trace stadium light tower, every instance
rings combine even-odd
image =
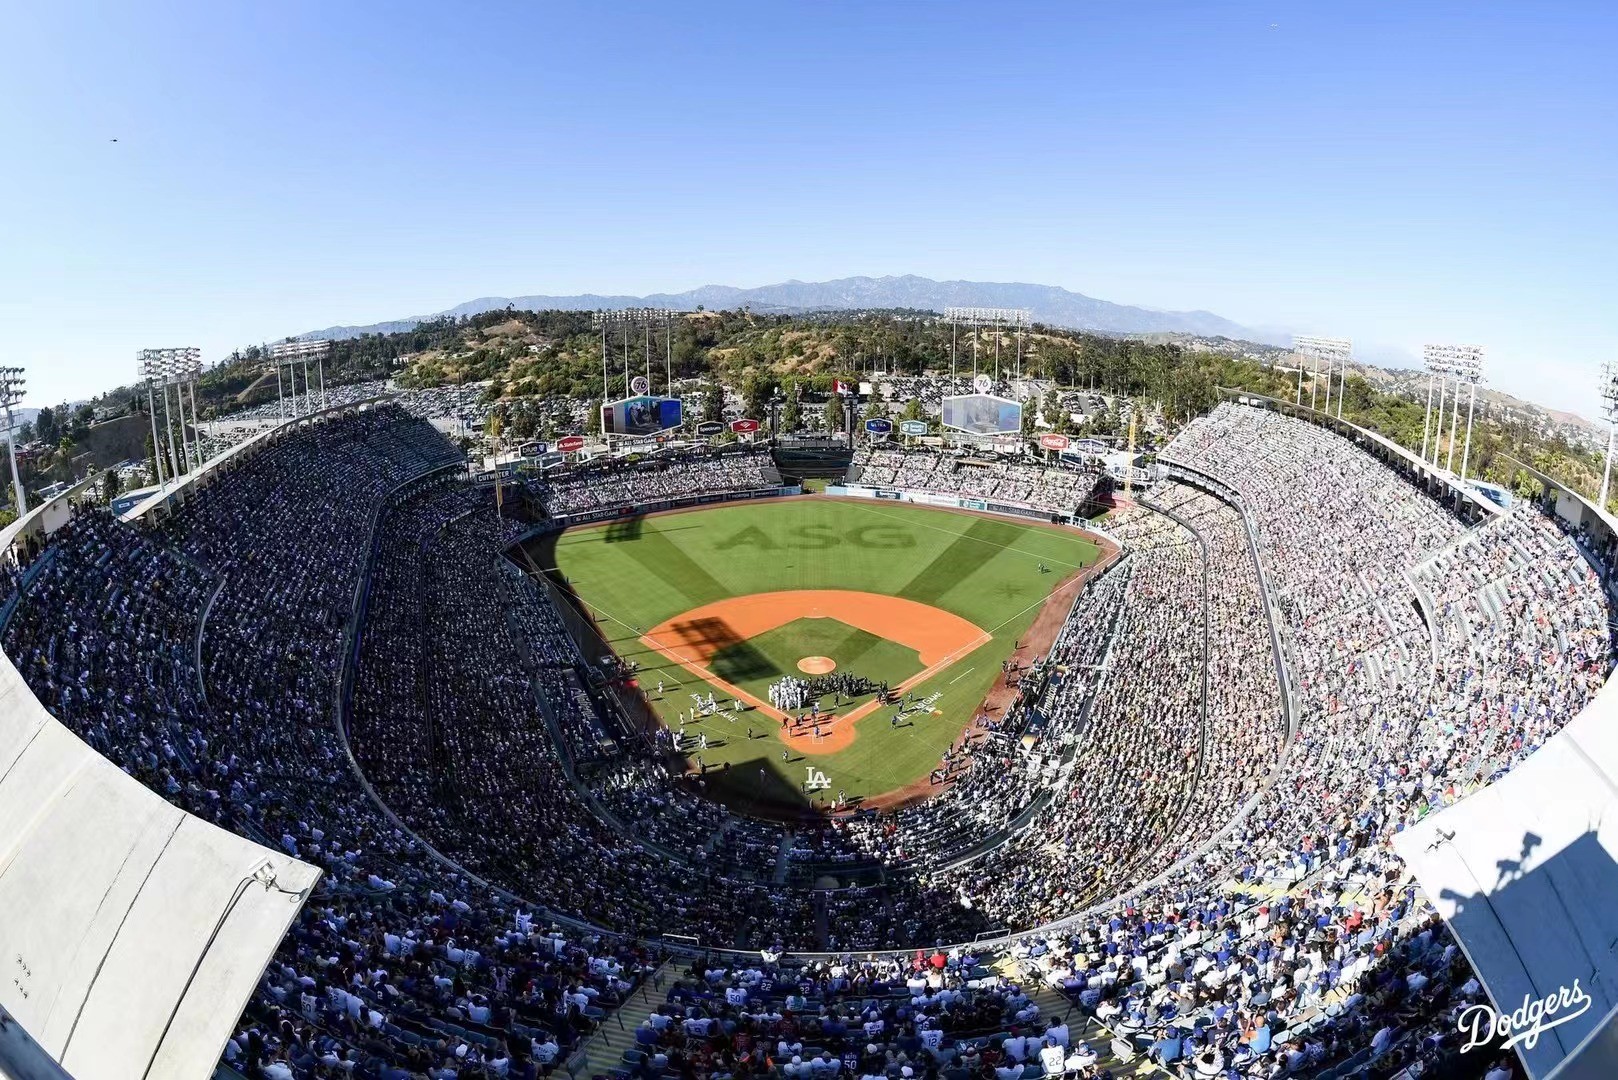
[[[602,404],[607,404],[611,398],[608,389],[608,328],[618,327],[622,336],[625,389],[625,396],[629,395],[629,362],[631,333],[636,329],[644,330],[644,375],[650,388],[650,371],[652,336],[656,327],[662,326],[668,338],[665,354],[666,378],[665,393],[670,393],[672,385],[672,337],[673,317],[681,312],[667,308],[626,308],[595,311],[592,316],[592,326],[602,332],[603,382]]]
[[[1460,478],[1464,483],[1467,476],[1469,464],[1470,440],[1473,427],[1477,386],[1482,379],[1482,372],[1484,349],[1479,345],[1460,345],[1451,347],[1456,351],[1457,358],[1456,363],[1459,377],[1469,385],[1468,412],[1466,431],[1463,444],[1463,453]]]
[[[1436,431],[1433,442],[1433,465],[1438,468],[1440,453],[1444,454],[1444,469],[1453,473],[1455,444],[1460,433],[1459,406],[1463,386],[1468,387],[1469,402],[1466,433],[1464,437],[1460,479],[1464,480],[1469,467],[1470,438],[1475,411],[1476,387],[1482,378],[1483,347],[1478,345],[1427,344],[1423,348],[1424,361],[1429,373],[1429,407],[1431,396],[1431,377],[1436,374],[1440,379],[1439,402]],[[1445,399],[1450,375],[1455,378],[1456,388],[1451,403],[1450,441],[1446,453],[1443,449],[1443,437]],[[1424,414],[1423,460],[1426,458],[1427,420]]]
[[[148,394],[148,411],[151,424],[151,432],[153,451],[153,460],[157,474],[154,478],[160,486],[166,486],[167,480],[163,466],[163,457],[156,422],[155,400],[153,390],[153,382],[159,375],[161,364],[152,356],[153,350],[143,350],[137,354],[139,376],[145,383]]]
[[[159,375],[165,398],[165,434],[169,446],[170,464],[171,471],[176,478],[181,475],[182,471],[178,453],[175,446],[174,431],[169,391],[171,385],[172,363],[165,357],[159,364]]]
[[[592,317],[592,327],[600,330],[601,335],[603,379],[601,405],[606,405],[609,399],[608,388],[608,351],[607,334],[610,321],[607,317],[609,313],[605,311],[595,311]]]
[[[195,456],[195,468],[200,469],[203,462],[200,425],[197,410],[197,382],[201,373],[200,350],[190,350],[186,357],[176,360],[177,394],[181,396],[182,438],[186,435],[183,400],[185,391],[189,390],[191,410],[190,448],[187,454]]]
[[[320,408],[324,409],[327,404],[323,370],[324,358],[330,353],[332,342],[322,339],[304,339],[280,342],[269,347],[268,352],[270,359],[276,366],[279,394],[281,389],[281,368],[286,367],[291,386],[292,412],[293,417],[299,415],[297,402],[296,377],[298,365],[302,367],[305,381],[304,401],[307,413],[316,411],[313,386],[309,371],[309,363],[312,358],[316,362],[320,386]],[[282,413],[284,418],[285,410],[283,406]]]
[[[194,383],[201,370],[200,349],[193,347],[173,347],[141,350],[137,354],[141,375],[147,385],[153,428],[154,456],[157,460],[160,483],[165,484],[182,474],[181,461],[189,472],[192,447],[185,430],[185,401],[184,388],[188,383],[192,385],[192,419],[194,425],[196,419]],[[155,415],[154,384],[161,387],[164,397],[165,425],[169,454],[169,471],[167,479],[163,477],[161,441],[157,433]],[[169,388],[175,387],[180,414],[181,442],[184,449],[184,459],[175,444]],[[199,457],[201,452],[199,444],[195,449]]]
[[[1440,367],[1439,361],[1435,359],[1431,346],[1424,346],[1424,364],[1428,373],[1428,383],[1426,400],[1424,410],[1424,424],[1421,457],[1425,464],[1429,445],[1429,439],[1431,432],[1431,413],[1433,401],[1434,377],[1438,374]]]
[[[21,483],[16,459],[15,444],[17,436],[17,427],[14,421],[13,410],[23,399],[26,380],[22,377],[24,369],[20,367],[0,367],[0,403],[5,413],[11,473],[18,518],[27,513],[27,504],[25,491]]]
[[[1438,375],[1438,386],[1439,390],[1432,449],[1433,453],[1432,464],[1436,470],[1442,452],[1445,402],[1446,398],[1448,377],[1451,372],[1448,361],[1442,347],[1435,346],[1425,352],[1430,370]]]
[[[1294,338],[1294,351],[1309,356],[1315,361],[1316,373],[1321,359],[1326,361],[1326,379],[1325,412],[1331,415],[1332,371],[1340,362],[1343,372],[1344,384],[1346,388],[1346,366],[1351,354],[1351,342],[1347,339],[1339,339],[1297,334]],[[1315,388],[1312,381],[1312,409],[1315,401]],[[1339,394],[1338,418],[1341,418],[1341,394]]]
[[[989,325],[995,326],[995,379],[998,384],[1000,373],[999,349],[1002,328],[1014,328],[1020,333],[1032,325],[1032,311],[1028,309],[973,307],[945,307],[944,317],[951,322],[952,338],[952,378],[955,374],[954,354],[955,330],[958,325],[964,324],[973,328],[973,374],[975,379],[978,373],[977,348],[979,327]],[[1020,343],[1018,367],[1020,372]]]
[[[1599,386],[1603,414],[1609,423],[1609,435],[1600,494],[1599,509],[1606,511],[1614,446],[1614,434],[1618,429],[1618,363],[1609,361],[1602,363]]]

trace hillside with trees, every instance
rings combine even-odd
[[[682,388],[698,387],[699,419],[718,418],[727,386],[750,415],[765,416],[768,399],[781,393],[785,426],[824,411],[834,378],[869,378],[872,372],[950,371],[953,328],[935,314],[910,309],[789,315],[736,311],[696,311],[675,316],[671,343],[659,327],[650,339],[636,332],[626,344],[617,331],[607,336],[606,394],[626,396],[625,378],[650,369],[654,388],[662,389],[666,364]],[[510,434],[522,438],[559,434],[558,413],[543,406],[558,399],[599,400],[602,394],[602,340],[589,312],[500,309],[469,316],[438,318],[403,330],[334,340],[324,368],[329,385],[391,379],[404,388],[486,383],[482,398],[496,406]],[[1126,408],[1138,407],[1165,431],[1215,405],[1220,386],[1292,400],[1297,393],[1297,373],[1284,351],[1237,342],[1214,348],[1035,326],[1021,338],[1021,373],[1057,387],[1093,389],[1107,396],[1109,406],[1075,434],[1116,434],[1128,427]],[[1543,430],[1515,410],[1481,399],[1472,439],[1471,473],[1514,487],[1525,481],[1506,457],[1514,457],[1593,496],[1600,483],[1600,456]],[[83,460],[74,452],[90,418],[144,417],[145,395],[134,386],[104,394],[69,422],[43,414],[22,439],[41,444],[25,481],[32,487],[109,462]],[[1343,403],[1344,417],[1418,451],[1422,444],[1423,402],[1404,387],[1350,373]],[[200,383],[199,414],[207,419],[276,396],[274,379],[265,379],[262,350],[254,345],[206,371]],[[1031,432],[1036,414],[1055,430],[1072,430],[1065,412],[1049,394],[1026,412]],[[1000,372],[1009,376],[1018,364],[1018,340],[1011,331],[1001,331]],[[954,332],[953,351],[960,371],[971,372],[972,335],[963,329]],[[976,339],[979,369],[992,370],[995,351],[994,330],[981,329]],[[151,455],[148,436],[136,455]]]

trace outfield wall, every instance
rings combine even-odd
[[[1075,520],[1072,513],[1009,500],[990,499],[897,488],[880,488],[854,484],[828,486],[826,493],[833,496],[899,501],[940,508],[965,510],[1052,523],[1071,523]]]
[[[673,510],[734,502],[797,496],[803,494],[802,487],[794,485],[784,485],[744,491],[724,492],[679,497],[636,504],[626,504],[551,518],[520,534],[507,545],[508,551],[519,547],[531,539],[577,526],[600,523]]]

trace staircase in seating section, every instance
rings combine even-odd
[[[1085,1042],[1098,1054],[1097,1065],[1111,1072],[1114,1077],[1167,1077],[1172,1075],[1147,1060],[1142,1051],[1126,1061],[1113,1051],[1114,1032],[1083,1012],[1072,1000],[1034,976],[1023,974],[1023,967],[1015,960],[1007,956],[994,968],[1005,978],[1021,987],[1040,1008],[1040,1026],[1053,1017],[1066,1018],[1070,1032],[1070,1043]]]
[[[666,993],[670,978],[677,969],[678,961],[669,960],[643,982],[622,1005],[602,1019],[583,1047],[570,1056],[566,1063],[567,1076],[584,1080],[596,1076],[611,1075],[613,1070],[627,1071],[622,1060],[624,1052],[636,1048],[635,1033],[641,1022],[666,1002]]]
[[[777,884],[785,883],[789,871],[792,846],[795,840],[795,831],[790,830],[784,830],[779,844],[775,866],[771,880]]]

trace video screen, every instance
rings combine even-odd
[[[682,401],[677,398],[638,396],[602,406],[602,431],[607,434],[638,436],[655,434],[661,431],[681,426],[682,420]]]
[[[942,421],[944,426],[968,433],[982,435],[1021,431],[1022,408],[1019,403],[989,395],[979,394],[945,397],[942,402]]]

